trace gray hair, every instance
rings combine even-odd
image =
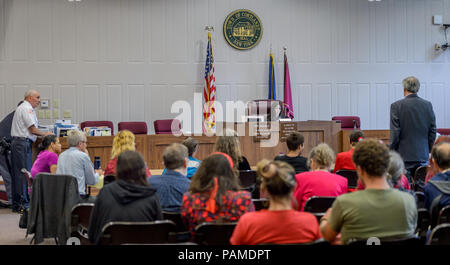
[[[27,97],[33,96],[33,94],[37,93],[37,91],[33,89],[30,89],[26,91],[24,95],[24,99],[29,98]]]
[[[312,149],[310,153],[309,158],[310,160],[314,160],[315,163],[321,166],[321,168],[325,167],[326,169],[330,169],[333,164],[335,160],[335,156],[334,152],[330,147],[329,145],[325,143],[321,143]]]
[[[163,159],[165,167],[169,170],[172,170],[177,169],[183,167],[186,158],[188,158],[188,149],[185,145],[177,143],[173,143],[167,147],[163,152]]]
[[[412,76],[405,78],[402,82],[404,89],[408,91],[409,92],[413,93],[417,93],[418,92],[420,87],[420,83],[418,79],[416,77]]]
[[[86,140],[86,136],[85,135],[82,131],[78,130],[70,130],[67,134],[67,142],[70,148],[71,147],[76,147],[80,141],[81,142],[82,142]]]
[[[390,152],[389,150],[389,163],[387,171],[388,173],[388,180],[392,186],[396,186],[398,183],[401,177],[405,172],[405,168],[403,160],[399,153],[396,152],[391,150]]]

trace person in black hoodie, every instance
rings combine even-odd
[[[134,151],[125,151],[118,156],[116,170],[117,180],[103,187],[98,194],[90,219],[88,230],[89,240],[93,243],[98,244],[102,229],[107,222],[118,221],[154,221],[163,219],[162,212],[159,200],[156,194],[156,190],[150,187],[147,181],[146,165],[141,155]]]

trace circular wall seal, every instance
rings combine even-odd
[[[239,9],[229,14],[224,23],[223,30],[225,38],[230,45],[235,48],[240,50],[244,50],[252,48],[258,44],[262,37],[262,25],[260,20],[258,16],[252,12],[248,10],[244,9]]]

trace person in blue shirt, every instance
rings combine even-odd
[[[188,191],[191,181],[186,177],[188,160],[188,148],[182,144],[176,143],[172,143],[163,151],[163,159],[166,170],[161,176],[151,176],[148,180],[150,187],[156,189],[160,202],[163,211],[174,212],[179,212],[182,202],[183,194]]]
[[[188,157],[187,172],[186,177],[190,179],[191,179],[193,175],[194,175],[201,163],[201,160],[199,160],[194,157],[196,153],[198,150],[198,142],[195,138],[188,137],[188,138],[184,140],[182,144],[188,148]],[[165,168],[161,174],[165,174],[166,170],[166,168]]]
[[[428,181],[424,188],[425,202],[425,206],[432,214],[433,202],[438,196],[442,195],[437,203],[438,208],[448,205],[450,205],[450,143],[443,142],[434,146],[431,153],[431,162],[436,169],[438,169],[438,173]]]

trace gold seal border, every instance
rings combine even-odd
[[[260,18],[253,12],[247,9],[238,9],[229,14],[225,20],[223,26],[223,33],[226,40],[229,45],[236,49],[241,50],[247,50],[252,48],[256,46],[261,41],[263,34],[263,26]],[[243,12],[243,11],[247,12],[251,14],[256,17],[260,24],[261,32],[260,36],[256,42],[252,45],[248,47],[244,48],[241,48],[233,44],[229,39],[226,34],[226,26],[229,19],[235,14],[239,12]]]

